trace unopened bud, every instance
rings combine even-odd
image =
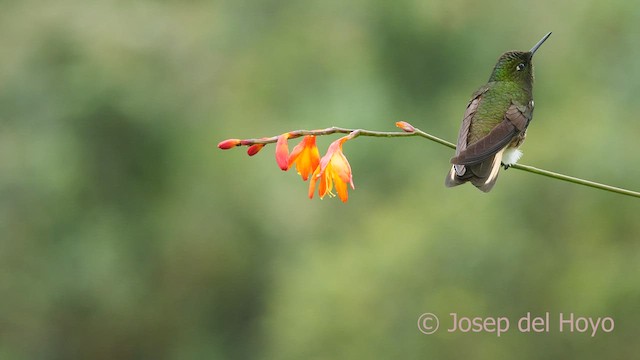
[[[287,140],[288,140],[290,133],[286,133],[279,136],[276,145],[276,160],[278,165],[283,171],[287,171],[289,167],[288,161],[289,153]]]
[[[233,148],[234,147],[240,145],[241,141],[240,139],[228,139],[221,142],[217,145],[217,147],[224,150]]]
[[[395,123],[396,126],[406,132],[413,133],[411,132],[415,132],[415,128],[410,124],[404,121],[399,121]]]
[[[253,144],[255,145],[251,145],[247,150],[247,154],[250,156],[253,156],[259,152],[264,146],[266,144]]]

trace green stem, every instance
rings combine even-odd
[[[514,164],[512,168],[521,170],[540,175],[557,179],[564,181],[573,183],[598,189],[620,194],[640,198],[640,192],[633,191],[608,185],[595,182],[562,174],[549,171],[522,164]]]

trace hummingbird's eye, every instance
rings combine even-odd
[[[517,65],[516,70],[519,71],[523,70],[525,68],[525,64],[523,63],[521,63]]]

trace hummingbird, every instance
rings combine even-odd
[[[525,139],[527,128],[532,118],[534,107],[532,91],[533,83],[533,71],[532,58],[535,53],[551,34],[549,31],[530,51],[509,51],[500,56],[487,83],[474,92],[466,108],[459,133],[455,155],[451,160],[452,167],[445,181],[446,187],[453,187],[469,181],[483,192],[489,192],[495,184],[501,165],[506,169],[517,162],[523,154],[518,148]]]

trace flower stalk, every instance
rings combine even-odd
[[[248,146],[248,152],[250,156],[254,155],[266,145],[276,143],[276,159],[280,168],[286,170],[295,163],[298,172],[305,182],[311,176],[309,196],[312,197],[317,182],[319,181],[319,194],[321,198],[327,193],[331,195],[331,185],[335,184],[338,195],[343,201],[347,201],[346,190],[348,183],[353,189],[353,182],[350,165],[342,152],[342,145],[344,141],[353,139],[360,136],[391,138],[400,137],[422,137],[452,149],[456,148],[455,144],[425,132],[404,121],[400,121],[395,125],[403,131],[375,131],[363,129],[353,129],[338,127],[332,127],[315,130],[297,130],[271,137],[247,139],[228,139],[219,143],[218,148],[225,150],[240,146]],[[640,198],[640,192],[612,186],[562,174],[522,164],[513,164],[511,168],[520,170],[584,186],[632,197]],[[315,165],[314,155],[310,155],[315,144],[315,137],[333,134],[346,134],[348,135],[335,141],[330,147],[327,153],[311,172],[309,168]],[[314,137],[313,146],[308,144],[296,146],[290,155],[288,151],[287,140],[299,138],[300,137]],[[296,160],[304,148],[308,151],[304,161],[299,167]],[[334,160],[337,165],[338,171],[327,169]],[[321,168],[324,160],[324,172]],[[339,145],[333,145],[339,141],[341,141]]]

